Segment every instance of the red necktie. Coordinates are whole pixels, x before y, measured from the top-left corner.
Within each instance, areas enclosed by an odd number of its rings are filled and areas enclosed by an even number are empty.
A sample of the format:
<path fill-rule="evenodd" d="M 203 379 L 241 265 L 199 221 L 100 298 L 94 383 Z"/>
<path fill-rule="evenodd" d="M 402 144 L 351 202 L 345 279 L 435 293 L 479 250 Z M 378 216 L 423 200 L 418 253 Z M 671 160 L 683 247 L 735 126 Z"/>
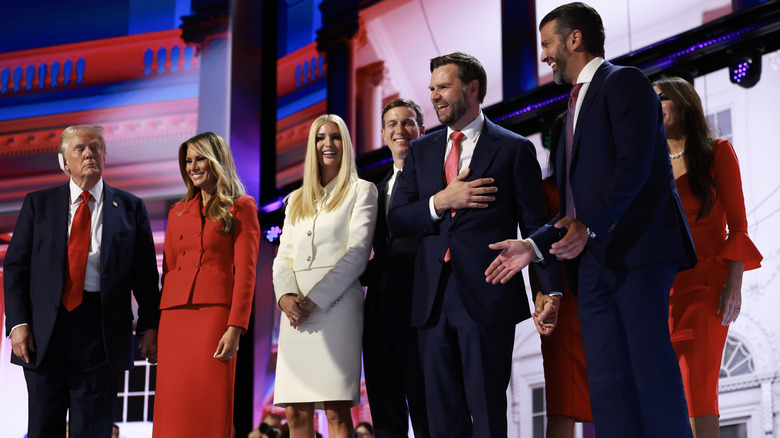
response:
<path fill-rule="evenodd" d="M 82 202 L 78 207 L 74 215 L 68 242 L 68 268 L 62 298 L 62 303 L 68 311 L 71 311 L 81 304 L 84 287 L 86 268 L 90 242 L 91 220 L 91 214 L 88 202 L 91 195 L 87 190 L 81 193 Z"/>
<path fill-rule="evenodd" d="M 445 181 L 448 186 L 458 174 L 459 166 L 459 159 L 461 151 L 461 141 L 465 135 L 459 131 L 453 131 L 451 135 L 452 145 L 450 152 L 445 161 Z M 449 247 L 446 253 L 445 252 L 444 261 L 448 263 L 451 259 Z M 456 212 L 455 208 L 450 210 L 451 217 L 454 217 Z"/>
<path fill-rule="evenodd" d="M 578 83 L 572 88 L 568 106 L 565 130 L 566 164 L 566 185 L 565 189 L 566 205 L 565 215 L 576 219 L 576 209 L 574 203 L 570 180 L 570 170 L 572 158 L 574 127 L 574 122 L 576 103 L 579 91 L 584 83 Z"/>

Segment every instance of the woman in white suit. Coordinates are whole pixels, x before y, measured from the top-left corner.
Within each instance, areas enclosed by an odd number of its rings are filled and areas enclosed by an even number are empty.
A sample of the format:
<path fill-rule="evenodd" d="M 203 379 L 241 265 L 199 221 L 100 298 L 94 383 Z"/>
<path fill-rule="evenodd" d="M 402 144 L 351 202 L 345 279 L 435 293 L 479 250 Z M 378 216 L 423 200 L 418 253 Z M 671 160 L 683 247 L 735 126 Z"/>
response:
<path fill-rule="evenodd" d="M 278 305 L 288 319 L 280 324 L 274 404 L 285 408 L 292 438 L 314 436 L 313 414 L 315 409 L 325 409 L 330 437 L 351 437 L 352 431 L 351 408 L 360 402 L 361 340 L 363 317 L 363 294 L 359 279 L 369 259 L 377 212 L 377 192 L 374 185 L 358 178 L 352 144 L 344 121 L 336 115 L 323 115 L 316 119 L 310 129 L 304 167 L 303 185 L 287 198 L 286 214 L 279 250 L 273 264 L 273 280 Z"/>

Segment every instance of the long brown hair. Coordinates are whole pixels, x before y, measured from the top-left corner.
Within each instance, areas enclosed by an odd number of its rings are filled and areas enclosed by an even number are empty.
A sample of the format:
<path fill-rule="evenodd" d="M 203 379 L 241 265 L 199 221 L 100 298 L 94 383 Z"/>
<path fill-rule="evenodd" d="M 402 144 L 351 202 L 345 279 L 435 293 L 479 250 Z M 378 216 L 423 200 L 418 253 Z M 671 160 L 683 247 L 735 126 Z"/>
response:
<path fill-rule="evenodd" d="M 188 148 L 192 148 L 199 154 L 207 159 L 209 163 L 209 168 L 216 178 L 216 185 L 215 192 L 206 206 L 206 217 L 221 223 L 222 227 L 219 233 L 224 234 L 231 233 L 235 225 L 236 219 L 229 209 L 237 199 L 245 194 L 245 189 L 238 176 L 235 168 L 234 161 L 229 146 L 219 135 L 212 132 L 204 132 L 193 137 L 181 144 L 178 153 L 180 171 L 187 188 L 187 193 L 183 199 L 185 206 L 180 215 L 187 209 L 186 204 L 196 196 L 200 189 L 195 186 L 187 173 L 186 166 L 186 157 Z"/>
<path fill-rule="evenodd" d="M 682 117 L 682 128 L 685 141 L 685 149 L 683 157 L 687 169 L 688 181 L 692 194 L 702 201 L 702 205 L 696 220 L 707 217 L 711 211 L 718 194 L 718 186 L 711 173 L 714 157 L 713 145 L 716 139 L 704 113 L 700 98 L 695 89 L 690 83 L 679 77 L 666 77 L 657 80 L 652 84 L 659 88 L 664 97 L 672 101 L 678 109 Z"/>

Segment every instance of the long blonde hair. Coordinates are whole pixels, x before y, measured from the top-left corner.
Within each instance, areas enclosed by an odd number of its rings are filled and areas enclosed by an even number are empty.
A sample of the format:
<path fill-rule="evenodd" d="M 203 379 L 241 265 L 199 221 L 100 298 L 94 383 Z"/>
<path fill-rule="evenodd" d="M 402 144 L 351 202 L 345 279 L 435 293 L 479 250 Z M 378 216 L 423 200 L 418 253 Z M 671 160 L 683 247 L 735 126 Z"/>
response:
<path fill-rule="evenodd" d="M 292 193 L 288 198 L 288 213 L 293 224 L 298 220 L 316 215 L 317 209 L 317 204 L 324 196 L 322 192 L 323 187 L 321 183 L 322 172 L 318 165 L 317 138 L 317 134 L 322 125 L 326 123 L 333 123 L 337 126 L 341 136 L 343 148 L 340 166 L 332 196 L 323 207 L 325 211 L 331 211 L 339 207 L 344 201 L 348 192 L 347 188 L 351 181 L 357 178 L 357 167 L 355 161 L 355 156 L 351 139 L 345 123 L 338 115 L 328 114 L 319 117 L 312 123 L 309 134 L 304 165 L 303 186 Z"/>
<path fill-rule="evenodd" d="M 193 137 L 181 144 L 178 154 L 180 171 L 187 188 L 187 193 L 183 199 L 185 208 L 178 214 L 183 214 L 187 207 L 187 202 L 193 199 L 200 190 L 193 183 L 186 169 L 186 158 L 189 147 L 208 160 L 210 172 L 216 177 L 216 183 L 215 192 L 206 206 L 206 217 L 221 223 L 222 227 L 219 233 L 224 234 L 231 233 L 235 225 L 236 219 L 229 209 L 237 199 L 245 194 L 245 188 L 237 174 L 230 149 L 226 142 L 218 135 L 212 132 L 204 132 Z"/>

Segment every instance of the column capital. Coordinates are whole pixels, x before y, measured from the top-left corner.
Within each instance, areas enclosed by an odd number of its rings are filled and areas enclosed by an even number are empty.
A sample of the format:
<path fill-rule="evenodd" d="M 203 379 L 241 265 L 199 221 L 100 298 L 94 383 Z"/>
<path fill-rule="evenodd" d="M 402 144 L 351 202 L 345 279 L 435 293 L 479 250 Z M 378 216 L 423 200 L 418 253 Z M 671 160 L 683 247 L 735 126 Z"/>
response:
<path fill-rule="evenodd" d="M 383 83 L 387 70 L 384 65 L 384 61 L 380 60 L 357 69 L 356 74 L 356 81 L 358 89 L 361 89 L 365 87 L 378 87 Z"/>
<path fill-rule="evenodd" d="M 322 15 L 322 28 L 317 31 L 317 45 L 318 51 L 325 53 L 335 45 L 349 41 L 354 37 L 360 28 L 359 17 L 359 12 L 364 9 L 378 2 L 380 0 L 323 0 L 319 7 Z"/>

